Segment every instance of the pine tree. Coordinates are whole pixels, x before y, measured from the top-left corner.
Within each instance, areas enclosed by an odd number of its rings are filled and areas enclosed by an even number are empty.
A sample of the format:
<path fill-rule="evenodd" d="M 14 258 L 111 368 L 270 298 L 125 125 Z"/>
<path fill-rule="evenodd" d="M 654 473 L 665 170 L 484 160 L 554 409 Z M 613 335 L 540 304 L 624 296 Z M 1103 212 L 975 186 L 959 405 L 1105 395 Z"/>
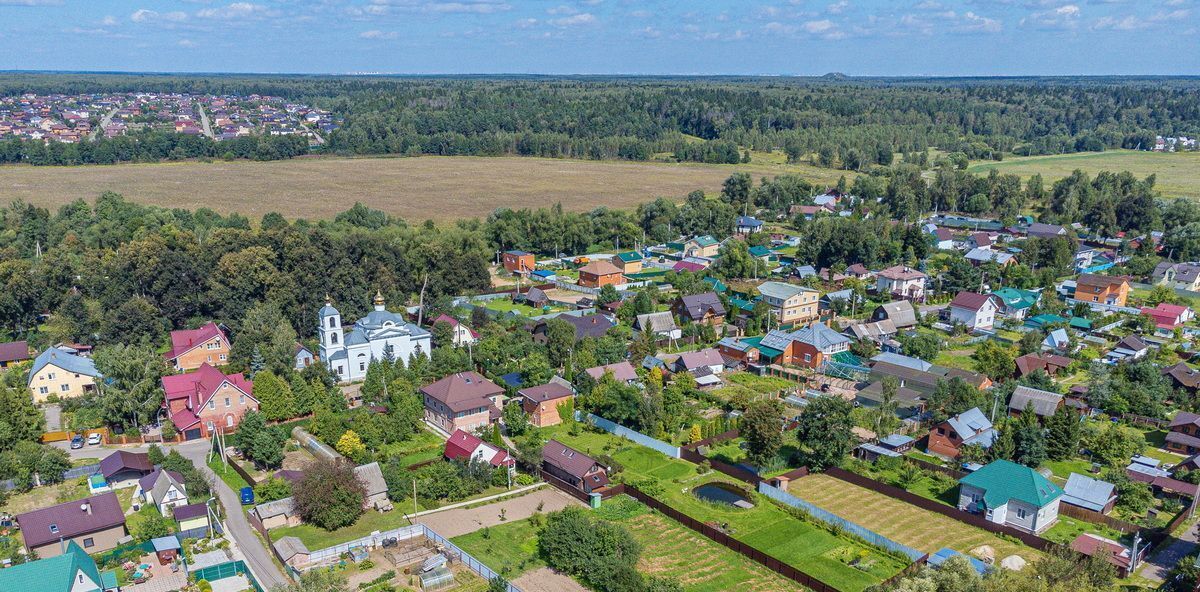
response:
<path fill-rule="evenodd" d="M 263 370 L 265 363 L 259 347 L 256 345 L 253 350 L 249 368 L 248 377 L 253 381 L 258 373 Z"/>
<path fill-rule="evenodd" d="M 376 361 L 372 360 L 369 365 L 360 391 L 364 401 L 368 404 L 375 404 L 383 400 L 383 395 L 385 380 L 384 364 Z"/>
<path fill-rule="evenodd" d="M 1082 427 L 1077 413 L 1065 406 L 1060 408 L 1047 421 L 1046 451 L 1050 459 L 1057 460 L 1064 460 L 1073 457 L 1078 451 L 1081 437 Z"/>
<path fill-rule="evenodd" d="M 290 380 L 290 386 L 296 405 L 295 409 L 297 416 L 305 416 L 312 412 L 317 400 L 316 394 L 314 390 L 303 378 L 299 372 L 293 373 Z"/>
<path fill-rule="evenodd" d="M 297 415 L 297 404 L 289 385 L 271 371 L 264 370 L 258 374 L 254 382 L 253 393 L 255 397 L 259 402 L 260 410 L 268 420 L 279 421 L 289 419 Z"/>
<path fill-rule="evenodd" d="M 1014 426 L 1011 422 L 1007 422 L 1003 427 L 999 427 L 999 434 L 993 444 L 988 450 L 989 456 L 989 460 L 993 461 L 998 460 L 1011 460 L 1015 453 L 1015 443 L 1013 435 Z"/>

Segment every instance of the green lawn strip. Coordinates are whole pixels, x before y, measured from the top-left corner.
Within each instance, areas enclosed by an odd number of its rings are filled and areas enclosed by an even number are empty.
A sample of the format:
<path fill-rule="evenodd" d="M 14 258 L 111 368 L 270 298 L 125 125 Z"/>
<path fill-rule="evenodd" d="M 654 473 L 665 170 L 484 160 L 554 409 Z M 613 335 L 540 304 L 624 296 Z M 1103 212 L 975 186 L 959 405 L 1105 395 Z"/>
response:
<path fill-rule="evenodd" d="M 381 448 L 380 455 L 389 458 L 399 458 L 401 463 L 407 466 L 440 457 L 444 448 L 445 441 L 435 434 L 423 429 L 421 432 L 405 441 L 386 445 Z"/>
<path fill-rule="evenodd" d="M 899 559 L 875 551 L 850 538 L 836 536 L 819 526 L 796 518 L 758 494 L 754 495 L 754 509 L 740 509 L 706 502 L 689 493 L 693 487 L 716 480 L 733 481 L 719 473 L 698 474 L 696 465 L 664 455 L 607 433 L 597 433 L 580 427 L 573 436 L 564 425 L 540 430 L 542 437 L 552 437 L 589 455 L 607 454 L 623 465 L 625 481 L 632 482 L 647 478 L 655 479 L 663 485 L 664 491 L 659 499 L 674 509 L 703 522 L 728 525 L 730 535 L 841 590 L 858 592 L 899 572 L 907 564 Z M 875 566 L 865 572 L 847 564 L 862 550 L 869 550 Z"/>
<path fill-rule="evenodd" d="M 1059 461 L 1046 461 L 1043 466 L 1050 469 L 1055 477 L 1061 480 L 1060 485 L 1066 481 L 1071 473 L 1078 473 L 1087 476 L 1091 476 L 1092 463 L 1087 460 L 1076 458 Z"/>
<path fill-rule="evenodd" d="M 537 529 L 528 518 L 486 528 L 451 539 L 454 544 L 506 578 L 511 580 L 529 571 L 545 566 L 545 562 L 538 555 Z"/>
<path fill-rule="evenodd" d="M 1080 520 L 1060 514 L 1057 523 L 1040 535 L 1047 540 L 1063 544 L 1068 544 L 1083 533 L 1090 533 L 1114 540 L 1120 540 L 1124 534 L 1109 527 Z"/>
<path fill-rule="evenodd" d="M 214 455 L 207 460 L 208 467 L 235 492 L 240 492 L 241 488 L 245 487 L 249 485 L 242 476 L 231 467 L 226 465 L 219 456 Z M 231 464 L 234 461 L 230 459 Z"/>
<path fill-rule="evenodd" d="M 751 374 L 744 372 L 737 372 L 726 375 L 725 377 L 729 382 L 750 388 L 760 393 L 774 393 L 785 389 L 796 388 L 796 383 L 785 379 L 769 376 L 762 376 Z"/>

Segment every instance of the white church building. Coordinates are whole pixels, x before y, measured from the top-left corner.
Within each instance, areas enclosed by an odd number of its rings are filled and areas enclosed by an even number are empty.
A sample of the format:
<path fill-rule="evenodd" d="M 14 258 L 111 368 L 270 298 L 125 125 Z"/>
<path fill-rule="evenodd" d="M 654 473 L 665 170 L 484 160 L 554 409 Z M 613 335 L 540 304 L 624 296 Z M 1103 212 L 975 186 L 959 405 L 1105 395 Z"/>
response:
<path fill-rule="evenodd" d="M 402 315 L 386 311 L 382 294 L 377 294 L 374 300 L 374 310 L 358 320 L 348 332 L 343 329 L 341 315 L 328 298 L 325 305 L 319 311 L 320 358 L 341 382 L 351 382 L 364 379 L 371 361 L 387 359 L 400 360 L 406 365 L 413 354 L 429 357 L 431 350 L 431 333 L 405 320 Z"/>

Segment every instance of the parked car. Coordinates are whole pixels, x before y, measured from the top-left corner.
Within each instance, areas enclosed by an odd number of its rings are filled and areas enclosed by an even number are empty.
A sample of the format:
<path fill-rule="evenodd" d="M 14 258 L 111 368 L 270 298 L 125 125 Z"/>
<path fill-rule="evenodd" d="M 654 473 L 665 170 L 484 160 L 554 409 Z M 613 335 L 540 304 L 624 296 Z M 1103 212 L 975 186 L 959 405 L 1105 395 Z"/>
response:
<path fill-rule="evenodd" d="M 70 445 L 71 449 L 79 449 L 83 448 L 84 444 L 84 440 L 82 436 L 77 434 L 72 437 Z"/>
<path fill-rule="evenodd" d="M 98 433 L 92 433 L 88 438 L 86 443 L 90 446 L 99 445 L 101 442 L 101 435 Z"/>

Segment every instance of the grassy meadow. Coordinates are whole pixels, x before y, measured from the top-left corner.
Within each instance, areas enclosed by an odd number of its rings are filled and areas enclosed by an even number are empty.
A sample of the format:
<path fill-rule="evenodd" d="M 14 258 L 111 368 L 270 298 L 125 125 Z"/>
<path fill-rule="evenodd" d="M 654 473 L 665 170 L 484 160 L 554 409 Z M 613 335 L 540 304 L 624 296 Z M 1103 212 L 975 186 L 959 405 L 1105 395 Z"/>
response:
<path fill-rule="evenodd" d="M 1140 179 L 1152 174 L 1156 175 L 1156 186 L 1167 198 L 1182 197 L 1200 198 L 1200 152 L 1169 153 L 1123 150 L 1114 150 L 1098 153 L 1085 153 L 1027 157 L 1010 157 L 1000 162 L 985 161 L 974 163 L 968 168 L 969 172 L 984 174 L 993 169 L 1005 174 L 1017 174 L 1024 178 L 1040 173 L 1048 183 L 1071 175 L 1075 169 L 1083 170 L 1093 176 L 1100 171 L 1129 171 Z"/>

